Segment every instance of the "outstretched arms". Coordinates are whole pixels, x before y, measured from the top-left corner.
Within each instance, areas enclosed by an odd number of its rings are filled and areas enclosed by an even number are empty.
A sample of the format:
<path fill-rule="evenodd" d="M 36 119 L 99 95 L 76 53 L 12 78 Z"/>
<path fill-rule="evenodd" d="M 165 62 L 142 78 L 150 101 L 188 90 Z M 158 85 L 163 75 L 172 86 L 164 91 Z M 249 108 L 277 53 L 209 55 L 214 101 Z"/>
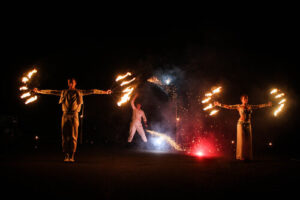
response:
<path fill-rule="evenodd" d="M 93 89 L 89 90 L 80 90 L 83 96 L 94 94 L 110 94 L 113 92 L 110 90 L 105 91 L 97 89 L 96 89 Z"/>
<path fill-rule="evenodd" d="M 222 104 L 218 102 L 214 102 L 214 105 L 222 108 L 229 109 L 237 109 L 239 105 L 230 105 Z"/>
<path fill-rule="evenodd" d="M 250 105 L 251 109 L 258 109 L 266 107 L 271 107 L 272 106 L 272 102 L 269 102 L 265 104 L 254 105 Z"/>
<path fill-rule="evenodd" d="M 35 93 L 42 94 L 52 95 L 59 96 L 61 95 L 62 90 L 40 90 L 36 88 L 33 89 L 33 90 Z"/>

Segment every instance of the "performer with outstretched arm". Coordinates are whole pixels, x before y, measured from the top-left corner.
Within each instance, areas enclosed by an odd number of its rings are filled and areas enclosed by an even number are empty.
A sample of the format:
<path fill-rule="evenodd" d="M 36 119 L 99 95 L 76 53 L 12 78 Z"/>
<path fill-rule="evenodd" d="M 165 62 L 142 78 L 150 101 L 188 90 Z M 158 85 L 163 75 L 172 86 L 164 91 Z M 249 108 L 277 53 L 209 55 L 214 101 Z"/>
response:
<path fill-rule="evenodd" d="M 86 90 L 82 90 L 76 89 L 76 79 L 71 77 L 68 81 L 68 85 L 69 89 L 61 90 L 39 90 L 35 87 L 34 92 L 41 94 L 53 95 L 60 96 L 59 104 L 62 104 L 62 110 L 63 112 L 61 125 L 62 135 L 62 148 L 65 155 L 64 162 L 74 162 L 74 155 L 76 151 L 77 144 L 78 132 L 79 123 L 78 114 L 81 110 L 81 106 L 83 103 L 83 96 L 87 95 L 96 94 L 110 94 L 113 92 L 110 90 L 104 91 L 96 89 Z"/>
<path fill-rule="evenodd" d="M 251 160 L 253 159 L 252 146 L 252 137 L 251 118 L 252 110 L 272 106 L 272 103 L 270 102 L 267 104 L 253 105 L 249 105 L 248 102 L 248 97 L 247 95 L 243 95 L 242 94 L 241 99 L 242 104 L 232 105 L 228 105 L 222 104 L 218 102 L 214 102 L 214 105 L 222 108 L 229 109 L 235 109 L 239 111 L 240 117 L 237 124 L 237 138 L 236 155 L 236 159 L 239 160 Z"/>
<path fill-rule="evenodd" d="M 131 101 L 132 113 L 132 120 L 130 126 L 130 130 L 129 135 L 128 142 L 131 143 L 136 131 L 138 132 L 138 133 L 142 138 L 144 142 L 147 142 L 147 139 L 142 125 L 141 118 L 143 119 L 146 128 L 147 126 L 147 119 L 144 112 L 141 108 L 141 104 L 138 103 L 135 107 L 135 101 L 138 95 L 137 93 Z"/>

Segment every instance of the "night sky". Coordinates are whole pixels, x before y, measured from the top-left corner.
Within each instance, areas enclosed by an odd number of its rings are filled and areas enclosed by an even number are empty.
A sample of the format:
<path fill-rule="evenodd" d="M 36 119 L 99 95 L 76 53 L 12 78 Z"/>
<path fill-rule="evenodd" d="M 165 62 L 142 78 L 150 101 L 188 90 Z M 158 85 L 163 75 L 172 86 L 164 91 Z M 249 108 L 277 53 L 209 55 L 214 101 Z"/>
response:
<path fill-rule="evenodd" d="M 40 70 L 36 79 L 36 86 L 41 89 L 67 89 L 67 77 L 75 77 L 78 81 L 78 89 L 91 89 L 96 88 L 105 90 L 111 88 L 117 74 L 132 71 L 139 77 L 141 97 L 140 101 L 144 103 L 144 111 L 151 117 L 160 112 L 156 105 L 164 105 L 165 100 L 163 95 L 145 84 L 145 80 L 158 72 L 173 73 L 176 77 L 176 85 L 182 98 L 186 96 L 186 90 L 198 96 L 209 87 L 219 83 L 226 88 L 220 101 L 229 104 L 237 104 L 241 94 L 245 93 L 249 95 L 250 104 L 266 103 L 269 99 L 267 93 L 271 87 L 278 87 L 287 93 L 289 102 L 285 111 L 277 118 L 270 116 L 271 110 L 261 110 L 254 113 L 254 124 L 257 144 L 263 145 L 263 139 L 268 137 L 277 144 L 278 152 L 298 154 L 297 142 L 299 138 L 298 129 L 298 71 L 299 35 L 297 31 L 297 19 L 293 12 L 287 14 L 279 13 L 259 13 L 246 14 L 241 11 L 239 14 L 223 15 L 196 15 L 182 17 L 171 15 L 164 18 L 149 18 L 134 21 L 130 19 L 114 19 L 106 20 L 102 18 L 98 21 L 95 17 L 89 21 L 64 20 L 51 23 L 51 19 L 36 21 L 21 20 L 16 23 L 8 23 L 1 43 L 3 51 L 2 68 L 1 88 L 1 122 L 2 136 L 6 134 L 3 130 L 11 124 L 9 119 L 16 118 L 18 122 L 18 129 L 23 138 L 39 135 L 46 142 L 57 141 L 60 137 L 61 107 L 58 103 L 58 97 L 44 95 L 39 97 L 38 102 L 26 106 L 19 98 L 20 77 L 35 65 Z M 129 105 L 120 108 L 116 106 L 117 95 L 110 96 L 89 96 L 84 98 L 86 115 L 85 129 L 89 137 L 95 137 L 98 143 L 126 140 L 131 113 Z M 233 137 L 235 133 L 235 124 L 238 118 L 237 112 L 223 110 L 215 120 L 220 124 L 225 119 L 231 119 L 228 130 Z M 201 114 L 201 105 L 197 105 Z"/>

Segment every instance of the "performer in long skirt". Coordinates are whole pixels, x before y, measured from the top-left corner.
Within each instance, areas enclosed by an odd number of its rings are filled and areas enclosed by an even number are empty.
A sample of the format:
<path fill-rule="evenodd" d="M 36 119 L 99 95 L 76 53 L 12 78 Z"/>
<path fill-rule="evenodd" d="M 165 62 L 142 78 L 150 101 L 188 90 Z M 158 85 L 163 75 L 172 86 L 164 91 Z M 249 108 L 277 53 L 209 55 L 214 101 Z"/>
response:
<path fill-rule="evenodd" d="M 112 94 L 111 90 L 104 91 L 96 89 L 88 90 L 80 90 L 76 89 L 76 79 L 72 78 L 68 79 L 68 83 L 69 89 L 63 90 L 39 90 L 35 87 L 34 92 L 41 94 L 44 94 L 60 96 L 59 104 L 62 104 L 62 110 L 63 112 L 61 125 L 62 137 L 62 148 L 65 155 L 64 162 L 74 162 L 74 155 L 76 151 L 77 145 L 78 132 L 79 122 L 78 114 L 81 110 L 81 106 L 83 103 L 83 96 L 87 95 L 96 94 Z"/>
<path fill-rule="evenodd" d="M 240 117 L 237 124 L 237 138 L 236 155 L 236 159 L 239 160 L 252 160 L 253 158 L 252 145 L 252 135 L 251 118 L 252 110 L 272 106 L 272 104 L 270 101 L 268 104 L 250 105 L 248 103 L 248 97 L 247 95 L 243 95 L 242 94 L 241 99 L 242 104 L 232 105 L 228 105 L 222 104 L 218 102 L 214 102 L 215 106 L 218 106 L 222 108 L 229 109 L 235 109 L 239 111 Z"/>

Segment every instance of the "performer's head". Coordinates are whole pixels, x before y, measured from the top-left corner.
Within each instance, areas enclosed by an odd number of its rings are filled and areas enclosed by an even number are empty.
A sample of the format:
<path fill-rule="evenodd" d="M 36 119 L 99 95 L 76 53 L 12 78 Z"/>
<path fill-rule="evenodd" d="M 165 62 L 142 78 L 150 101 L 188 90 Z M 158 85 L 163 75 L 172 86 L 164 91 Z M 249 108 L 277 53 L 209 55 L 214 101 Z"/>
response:
<path fill-rule="evenodd" d="M 242 104 L 247 104 L 248 102 L 248 95 L 244 94 L 242 95 L 241 96 L 241 100 Z"/>
<path fill-rule="evenodd" d="M 76 83 L 77 83 L 75 78 L 70 78 L 69 77 L 68 82 L 69 89 L 75 89 L 76 87 Z"/>
<path fill-rule="evenodd" d="M 136 107 L 138 108 L 136 109 L 141 109 L 141 104 L 139 103 L 137 103 Z"/>

